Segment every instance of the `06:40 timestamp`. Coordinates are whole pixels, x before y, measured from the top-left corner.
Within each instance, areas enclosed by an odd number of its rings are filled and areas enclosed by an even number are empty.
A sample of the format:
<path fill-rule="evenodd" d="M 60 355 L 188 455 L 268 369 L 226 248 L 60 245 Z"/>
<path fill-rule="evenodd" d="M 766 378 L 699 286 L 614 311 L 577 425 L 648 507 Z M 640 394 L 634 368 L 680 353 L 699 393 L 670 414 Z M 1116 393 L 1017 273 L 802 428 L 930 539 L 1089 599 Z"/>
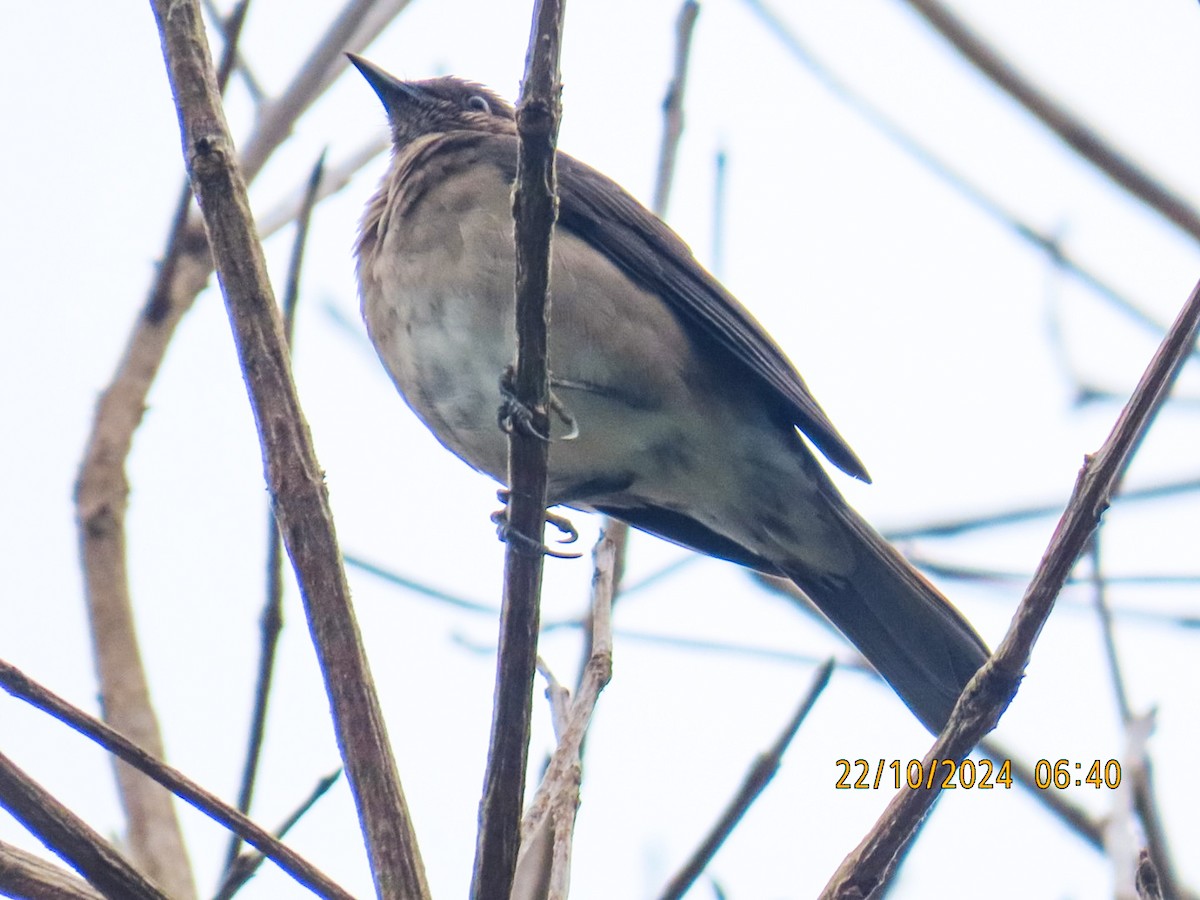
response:
<path fill-rule="evenodd" d="M 1052 762 L 1041 758 L 1034 766 L 1034 785 L 1039 789 L 1065 789 L 1071 786 L 1090 786 L 1097 789 L 1104 788 L 1115 789 L 1120 786 L 1122 774 L 1120 762 L 1115 759 L 1091 761 L 1084 775 L 1084 763 L 1061 759 Z"/>
<path fill-rule="evenodd" d="M 839 759 L 834 764 L 841 773 L 835 784 L 836 789 L 900 789 L 903 785 L 913 790 L 938 788 L 992 789 L 996 787 L 1011 789 L 1014 779 L 1011 760 L 992 761 L 986 758 L 977 761 L 935 760 L 928 763 L 918 759 L 909 760 L 906 764 L 899 760 L 879 760 L 875 763 L 862 759 L 855 760 Z M 1090 761 L 1085 772 L 1085 763 L 1061 759 L 1054 761 L 1039 759 L 1033 767 L 1032 782 L 1036 788 L 1043 790 L 1088 786 L 1098 789 L 1103 788 L 1116 789 L 1121 783 L 1121 764 L 1115 759 Z"/>

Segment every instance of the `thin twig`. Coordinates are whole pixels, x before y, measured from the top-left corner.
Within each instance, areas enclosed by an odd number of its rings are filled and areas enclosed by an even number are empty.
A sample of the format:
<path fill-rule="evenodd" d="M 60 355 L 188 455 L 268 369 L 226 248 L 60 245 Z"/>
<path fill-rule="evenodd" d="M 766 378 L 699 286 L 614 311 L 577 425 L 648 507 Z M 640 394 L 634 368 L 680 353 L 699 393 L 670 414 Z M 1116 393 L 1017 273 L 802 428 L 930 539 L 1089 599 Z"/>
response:
<path fill-rule="evenodd" d="M 569 882 L 570 854 L 575 816 L 579 801 L 583 744 L 600 694 L 612 676 L 612 606 L 615 592 L 618 545 L 606 534 L 602 534 L 593 551 L 594 569 L 590 618 L 594 635 L 592 653 L 587 661 L 554 753 L 522 823 L 522 842 L 518 870 L 541 866 L 538 838 L 544 834 L 552 835 L 545 892 L 540 895 L 552 900 L 564 900 Z"/>
<path fill-rule="evenodd" d="M 252 138 L 247 142 L 239 157 L 244 177 L 247 182 L 252 181 L 275 148 L 290 135 L 293 124 L 348 66 L 345 51 L 361 51 L 388 24 L 405 9 L 411 0 L 347 0 L 346 4 L 321 37 L 297 71 L 297 75 L 279 97 L 264 104 Z"/>
<path fill-rule="evenodd" d="M 214 900 L 228 900 L 235 895 L 237 891 L 249 881 L 267 858 L 262 852 L 257 852 L 240 854 L 231 866 L 227 867 L 225 877 L 214 896 Z M 291 829 L 336 782 L 341 774 L 341 769 L 321 779 L 310 794 L 274 833 L 277 839 L 282 840 Z"/>
<path fill-rule="evenodd" d="M 673 73 L 663 101 L 663 134 L 655 183 L 652 210 L 659 218 L 666 219 L 675 171 L 675 165 L 684 125 L 684 101 L 692 35 L 700 7 L 696 0 L 684 0 L 676 20 Z M 628 523 L 606 517 L 602 528 L 616 548 L 615 591 L 614 598 L 621 593 L 630 533 Z M 587 661 L 591 654 L 590 625 L 585 630 L 585 640 L 582 658 Z"/>
<path fill-rule="evenodd" d="M 260 647 L 259 662 L 247 748 L 238 800 L 238 810 L 249 814 L 262 749 L 278 641 L 283 625 L 283 547 L 278 525 L 272 511 L 268 509 L 268 557 L 266 569 L 266 598 L 260 621 Z M 325 155 L 323 151 L 312 171 L 306 195 L 298 217 L 283 303 L 284 334 L 290 354 L 293 350 L 295 313 L 299 294 L 300 271 L 310 223 L 323 173 Z M 235 834 L 231 838 L 224 869 L 229 874 L 241 848 L 240 838 Z"/>
<path fill-rule="evenodd" d="M 1169 850 L 1153 785 L 1152 767 L 1145 741 L 1130 741 L 1130 749 L 1138 753 L 1138 757 L 1127 761 L 1135 775 L 1132 780 L 1134 805 L 1146 836 L 1148 851 L 1162 888 L 1169 897 L 1180 897 L 1180 885 Z M 1104 649 L 1119 715 L 1125 732 L 1143 727 L 1140 722 L 1135 722 L 1117 649 L 1112 617 L 1106 597 L 1106 581 L 1102 567 L 1101 534 L 1099 529 L 1091 542 L 1091 574 L 1093 581 L 1093 598 L 1102 633 Z"/>
<path fill-rule="evenodd" d="M 131 865 L 105 839 L 37 783 L 5 756 L 0 753 L 0 803 L 33 834 L 82 875 L 105 896 L 133 900 L 167 900 L 167 895 Z"/>
<path fill-rule="evenodd" d="M 685 0 L 680 9 L 676 23 L 676 37 L 673 74 L 663 103 L 664 129 L 661 147 L 652 209 L 659 218 L 666 219 L 677 153 L 684 126 L 683 97 L 685 93 L 692 34 L 699 11 L 699 4 L 693 0 Z"/>
<path fill-rule="evenodd" d="M 263 450 L 266 475 L 277 519 L 301 586 L 301 594 L 332 709 L 336 734 L 360 820 L 379 897 L 428 897 L 423 866 L 352 607 L 323 478 L 291 376 L 282 324 L 249 208 L 246 192 L 216 88 L 197 0 L 154 0 L 153 5 L 170 81 L 179 114 L 184 157 L 204 218 Z"/>
<path fill-rule="evenodd" d="M 1088 579 L 1092 587 L 1093 606 L 1100 624 L 1105 656 L 1108 667 L 1118 713 L 1122 722 L 1127 724 L 1133 716 L 1117 651 L 1111 611 L 1106 596 L 1107 582 L 1102 565 L 1101 542 L 1102 531 L 1098 529 L 1091 542 L 1089 549 L 1091 566 Z"/>
<path fill-rule="evenodd" d="M 373 136 L 338 163 L 327 166 L 317 198 L 319 202 L 340 191 L 367 165 L 390 148 L 390 139 L 385 134 Z M 294 189 L 274 206 L 258 217 L 260 232 L 264 238 L 296 220 L 307 193 L 307 178 L 304 183 L 297 184 Z M 361 324 L 354 333 L 361 335 Z M 370 346 L 364 337 L 364 345 Z"/>
<path fill-rule="evenodd" d="M 562 0 L 537 0 L 517 115 L 518 156 L 513 208 L 516 263 L 516 359 L 512 382 L 516 402 L 531 413 L 532 435 L 514 427 L 509 438 L 509 498 L 506 521 L 511 535 L 506 549 L 495 699 L 471 890 L 473 900 L 507 900 L 512 887 L 518 851 L 530 729 L 543 563 L 542 545 L 546 511 L 549 440 L 549 423 L 548 330 L 550 315 L 550 258 L 552 234 L 557 213 L 555 147 L 561 115 L 560 53 L 562 28 Z"/>
<path fill-rule="evenodd" d="M 1103 834 L 1103 824 L 1097 821 L 1087 812 L 1067 800 L 1064 792 L 1038 788 L 1035 768 L 988 737 L 979 743 L 979 750 L 994 762 L 997 767 L 1007 762 L 1014 781 L 1021 785 L 1035 801 L 1042 805 L 1097 851 L 1104 854 Z"/>
<path fill-rule="evenodd" d="M 205 8 L 216 24 L 221 33 L 226 46 L 232 45 L 236 46 L 239 42 L 235 35 L 239 32 L 244 18 L 248 0 L 242 0 L 226 18 L 212 0 L 204 0 Z M 266 95 L 260 83 L 250 69 L 239 49 L 232 56 L 233 67 L 241 76 L 252 101 L 256 104 L 260 104 Z"/>
<path fill-rule="evenodd" d="M 258 848 L 295 879 L 323 896 L 344 897 L 350 896 L 322 873 L 243 815 L 103 722 L 89 715 L 31 679 L 11 664 L 0 660 L 0 686 L 10 694 L 46 712 L 99 745 L 209 817 L 239 834 L 249 843 Z"/>
<path fill-rule="evenodd" d="M 996 723 L 1015 694 L 1028 663 L 1033 646 L 1074 563 L 1095 530 L 1115 486 L 1123 476 L 1134 451 L 1152 423 L 1183 366 L 1200 327 L 1200 284 L 1196 285 L 1100 450 L 1085 460 L 1068 505 L 1006 635 L 994 653 L 966 687 L 945 728 L 923 761 L 926 772 L 938 760 L 961 760 Z M 820 896 L 824 898 L 866 898 L 886 879 L 886 872 L 938 795 L 939 786 L 898 792 L 872 830 L 838 868 Z"/>
<path fill-rule="evenodd" d="M 935 522 L 887 530 L 883 532 L 889 541 L 896 542 L 925 537 L 949 537 L 977 530 L 1020 523 L 1061 514 L 1063 506 L 1061 500 L 1046 503 L 972 516 L 944 522 Z M 1200 491 L 1200 479 L 1192 478 L 1130 490 L 1122 489 L 1113 496 L 1113 504 L 1158 499 Z"/>
<path fill-rule="evenodd" d="M 776 12 L 769 8 L 763 0 L 742 0 L 785 47 L 823 86 L 903 152 L 949 186 L 975 207 L 1044 254 L 1054 264 L 1075 278 L 1132 320 L 1160 338 L 1165 332 L 1165 327 L 1070 254 L 1054 236 L 1046 234 L 1020 218 L 947 163 L 889 116 L 840 78 L 805 45 Z M 1200 349 L 1193 349 L 1192 354 L 1200 359 Z"/>
<path fill-rule="evenodd" d="M 689 891 L 724 842 L 777 772 L 781 764 L 783 756 L 814 704 L 829 682 L 835 663 L 832 658 L 825 661 L 814 673 L 812 681 L 791 719 L 771 747 L 757 757 L 736 793 L 709 833 L 686 863 L 664 888 L 660 896 L 661 900 L 677 900 Z"/>
<path fill-rule="evenodd" d="M 719 279 L 724 277 L 725 232 L 728 156 L 724 147 L 719 147 L 714 157 L 713 196 L 711 265 L 714 275 Z"/>
<path fill-rule="evenodd" d="M 551 719 L 556 741 L 560 741 L 568 723 L 571 698 L 571 693 L 557 678 L 543 659 L 538 656 L 537 663 L 537 669 L 547 683 L 545 693 L 551 712 Z"/>
<path fill-rule="evenodd" d="M 968 60 L 1084 158 L 1140 202 L 1148 206 L 1196 240 L 1200 242 L 1200 213 L 1183 199 L 1184 194 L 1169 187 L 1105 139 L 1092 127 L 1038 87 L 939 0 L 905 0 L 908 4 Z"/>

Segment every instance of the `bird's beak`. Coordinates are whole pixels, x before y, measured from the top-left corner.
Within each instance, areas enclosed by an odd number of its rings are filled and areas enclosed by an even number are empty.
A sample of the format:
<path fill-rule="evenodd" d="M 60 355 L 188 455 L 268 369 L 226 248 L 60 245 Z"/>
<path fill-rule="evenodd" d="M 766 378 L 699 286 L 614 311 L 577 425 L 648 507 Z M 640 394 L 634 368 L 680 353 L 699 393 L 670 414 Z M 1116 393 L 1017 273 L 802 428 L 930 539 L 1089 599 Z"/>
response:
<path fill-rule="evenodd" d="M 363 76 L 375 92 L 390 115 L 407 103 L 427 101 L 426 95 L 414 85 L 401 81 L 364 58 L 352 52 L 347 52 L 346 56 Z"/>

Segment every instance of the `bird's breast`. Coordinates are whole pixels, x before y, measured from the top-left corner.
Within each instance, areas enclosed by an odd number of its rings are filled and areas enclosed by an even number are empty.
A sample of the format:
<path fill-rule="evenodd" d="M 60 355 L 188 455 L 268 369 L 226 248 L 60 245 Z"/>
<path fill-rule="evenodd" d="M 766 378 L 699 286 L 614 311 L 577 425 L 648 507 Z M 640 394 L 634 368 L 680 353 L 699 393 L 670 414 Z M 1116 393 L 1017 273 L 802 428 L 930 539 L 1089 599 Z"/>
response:
<path fill-rule="evenodd" d="M 422 187 L 419 203 L 405 197 L 405 186 L 385 183 L 386 201 L 372 206 L 375 223 L 366 220 L 359 252 L 359 272 L 364 318 L 378 354 L 405 400 L 442 443 L 475 468 L 506 481 L 507 439 L 497 426 L 500 376 L 514 358 L 514 258 L 509 185 L 495 168 L 484 165 Z M 715 411 L 705 386 L 711 378 L 686 330 L 663 302 L 634 284 L 615 264 L 580 237 L 560 227 L 553 245 L 550 349 L 551 389 L 580 430 L 576 440 L 555 441 L 551 449 L 551 497 L 559 501 L 600 502 L 605 491 L 643 490 L 673 493 L 676 485 L 698 476 L 696 456 L 709 450 L 692 436 Z M 568 428 L 556 420 L 559 435 Z"/>

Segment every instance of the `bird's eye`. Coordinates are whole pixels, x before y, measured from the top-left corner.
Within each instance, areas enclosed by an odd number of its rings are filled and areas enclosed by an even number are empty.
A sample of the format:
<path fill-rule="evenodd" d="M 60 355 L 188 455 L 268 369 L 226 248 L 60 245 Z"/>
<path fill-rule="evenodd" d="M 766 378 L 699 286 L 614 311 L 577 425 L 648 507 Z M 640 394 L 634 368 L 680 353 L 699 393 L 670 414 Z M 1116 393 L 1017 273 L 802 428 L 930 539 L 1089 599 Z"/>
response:
<path fill-rule="evenodd" d="M 485 113 L 490 113 L 490 106 L 487 100 L 481 95 L 476 94 L 467 98 L 465 105 L 467 109 L 473 110 Z"/>

